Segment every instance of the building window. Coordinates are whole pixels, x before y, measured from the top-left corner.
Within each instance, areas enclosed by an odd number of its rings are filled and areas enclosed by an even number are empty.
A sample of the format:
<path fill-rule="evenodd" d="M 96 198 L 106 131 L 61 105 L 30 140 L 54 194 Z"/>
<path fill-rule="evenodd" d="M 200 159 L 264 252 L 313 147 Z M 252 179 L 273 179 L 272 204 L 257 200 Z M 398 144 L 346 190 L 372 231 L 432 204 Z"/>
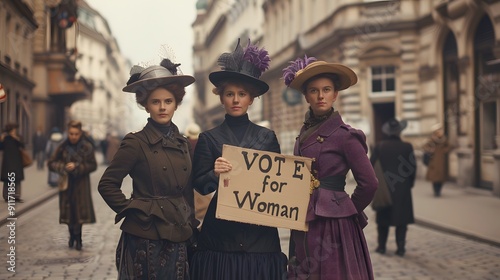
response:
<path fill-rule="evenodd" d="M 395 91 L 395 66 L 372 66 L 371 69 L 371 93 L 382 93 L 391 92 L 391 93 Z"/>

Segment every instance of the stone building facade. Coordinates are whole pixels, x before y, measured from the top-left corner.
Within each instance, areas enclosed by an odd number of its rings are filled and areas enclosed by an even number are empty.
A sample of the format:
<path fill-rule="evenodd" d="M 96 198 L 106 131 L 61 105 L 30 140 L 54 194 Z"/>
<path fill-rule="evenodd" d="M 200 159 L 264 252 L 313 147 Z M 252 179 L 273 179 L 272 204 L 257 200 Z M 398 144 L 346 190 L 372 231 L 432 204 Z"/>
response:
<path fill-rule="evenodd" d="M 196 79 L 196 89 L 194 109 L 195 122 L 199 124 L 202 130 L 211 128 L 221 123 L 224 119 L 225 112 L 218 97 L 212 93 L 213 86 L 208 78 L 209 73 L 221 69 L 217 64 L 217 60 L 221 53 L 233 51 L 239 38 L 241 46 L 245 47 L 248 43 L 248 39 L 262 47 L 260 43 L 263 33 L 264 16 L 262 9 L 263 0 L 226 1 L 214 0 L 202 0 L 197 3 L 198 14 L 192 26 L 194 34 L 193 61 L 194 75 Z M 262 122 L 262 111 L 263 105 L 262 98 L 257 98 L 249 109 L 250 119 L 255 122 Z"/>
<path fill-rule="evenodd" d="M 416 149 L 419 166 L 419 176 L 423 177 L 420 148 L 429 135 L 434 124 L 441 123 L 455 148 L 449 156 L 448 167 L 451 177 L 459 186 L 485 189 L 500 197 L 500 106 L 500 0 L 426 0 L 422 1 L 404 0 L 381 1 L 343 0 L 336 1 L 324 0 L 264 0 L 258 13 L 263 13 L 264 17 L 261 44 L 269 50 L 271 57 L 271 68 L 262 76 L 270 85 L 271 91 L 263 97 L 262 119 L 269 120 L 279 139 L 284 153 L 292 153 L 292 147 L 308 107 L 301 94 L 286 88 L 281 78 L 282 70 L 292 60 L 306 54 L 322 60 L 346 64 L 358 74 L 358 84 L 340 93 L 335 109 L 340 111 L 346 122 L 365 131 L 368 143 L 371 147 L 382 138 L 381 125 L 391 117 L 409 120 L 409 125 L 403 134 L 404 139 L 413 143 Z M 203 17 L 212 19 L 213 24 L 204 26 L 224 26 L 223 18 L 230 14 L 231 8 L 215 16 L 212 11 L 219 1 L 199 1 L 210 3 Z M 206 44 L 207 40 L 201 40 L 194 46 L 198 53 L 219 51 L 229 43 Z M 231 41 L 240 34 L 232 34 L 223 38 L 215 36 L 211 27 L 196 36 Z M 216 56 L 205 56 L 207 65 L 215 65 Z M 198 88 L 198 96 L 207 96 L 211 93 L 204 88 Z M 260 1 L 232 1 L 253 5 Z M 207 107 L 201 106 L 198 110 L 203 113 Z M 247 26 L 255 26 L 254 22 L 249 20 Z M 207 77 L 208 71 L 197 74 Z M 196 31 L 198 21 L 192 24 Z"/>
<path fill-rule="evenodd" d="M 35 87 L 33 91 L 33 97 L 31 106 L 33 117 L 32 127 L 33 131 L 40 126 L 46 133 L 53 127 L 58 127 L 63 130 L 70 118 L 69 109 L 72 104 L 79 100 L 91 98 L 93 89 L 93 85 L 78 73 L 76 66 L 77 50 L 74 43 L 70 46 L 69 42 L 75 42 L 78 28 L 77 16 L 77 0 L 33 0 L 34 16 L 38 25 L 33 37 L 33 47 L 34 58 L 33 62 Z"/>
<path fill-rule="evenodd" d="M 78 55 L 76 61 L 76 66 L 79 70 L 79 74 L 94 85 L 92 98 L 78 101 L 73 104 L 69 110 L 71 117 L 82 121 L 84 128 L 97 140 L 105 139 L 108 132 L 118 135 L 125 135 L 129 130 L 129 126 L 133 117 L 132 111 L 136 106 L 133 94 L 123 93 L 122 89 L 129 77 L 130 63 L 121 53 L 117 42 L 112 33 L 107 21 L 103 16 L 84 1 L 78 1 L 78 18 L 79 28 L 76 42 L 68 42 L 70 48 L 74 47 L 78 49 Z"/>
<path fill-rule="evenodd" d="M 500 33 L 500 1 L 455 0 L 451 1 L 315 1 L 311 2 L 290 0 L 278 1 L 266 1 L 263 7 L 267 20 L 264 32 L 264 42 L 271 50 L 273 71 L 266 73 L 274 94 L 266 95 L 264 118 L 270 118 L 283 144 L 290 142 L 297 133 L 286 128 L 300 126 L 307 105 L 304 101 L 294 106 L 282 101 L 287 90 L 279 79 L 287 62 L 305 54 L 324 60 L 346 64 L 358 73 L 359 81 L 357 85 L 341 93 L 336 108 L 341 112 L 346 122 L 363 129 L 368 137 L 370 147 L 382 138 L 380 127 L 390 116 L 409 120 L 409 126 L 404 132 L 403 137 L 413 143 L 418 150 L 431 132 L 431 127 L 437 123 L 442 124 L 455 149 L 450 153 L 448 167 L 451 177 L 461 186 L 471 186 L 490 190 L 500 196 L 499 160 L 500 144 Z M 282 129 L 274 123 L 281 123 Z"/>
<path fill-rule="evenodd" d="M 33 7 L 33 1 L 25 1 L 7 0 L 0 3 L 0 83 L 7 96 L 4 102 L 0 103 L 0 131 L 2 131 L 8 122 L 17 122 L 20 126 L 18 131 L 23 136 L 26 143 L 31 137 L 31 122 L 33 118 L 30 108 L 33 93 L 34 83 L 33 60 L 33 49 L 31 48 L 33 41 L 33 35 L 38 25 L 34 18 Z"/>

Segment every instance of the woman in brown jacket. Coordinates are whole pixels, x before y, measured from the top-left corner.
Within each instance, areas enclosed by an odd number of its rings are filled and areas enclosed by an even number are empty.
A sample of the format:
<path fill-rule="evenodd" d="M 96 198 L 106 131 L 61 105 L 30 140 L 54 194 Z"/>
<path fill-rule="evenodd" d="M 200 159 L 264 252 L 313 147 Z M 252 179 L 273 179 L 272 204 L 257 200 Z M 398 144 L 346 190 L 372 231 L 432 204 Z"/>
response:
<path fill-rule="evenodd" d="M 97 166 L 93 145 L 83 136 L 82 123 L 74 120 L 68 123 L 68 137 L 56 150 L 48 161 L 49 170 L 61 174 L 66 174 L 68 186 L 66 190 L 59 192 L 60 222 L 68 225 L 70 237 L 68 245 L 73 247 L 76 240 L 75 249 L 82 250 L 82 224 L 87 223 L 95 223 L 95 216 L 91 194 L 90 183 L 90 173 L 96 170 Z"/>
<path fill-rule="evenodd" d="M 433 126 L 433 132 L 428 140 L 423 147 L 424 151 L 431 154 L 431 158 L 429 162 L 426 176 L 426 180 L 432 182 L 434 191 L 434 196 L 438 198 L 441 194 L 442 184 L 448 180 L 448 154 L 452 148 L 440 124 L 438 124 Z"/>
<path fill-rule="evenodd" d="M 117 214 L 115 222 L 125 218 L 121 226 L 122 233 L 117 249 L 116 263 L 120 279 L 189 279 L 187 249 L 189 240 L 192 236 L 197 224 L 194 218 L 193 203 L 193 190 L 191 184 L 191 159 L 189 141 L 180 134 L 178 128 L 172 121 L 173 115 L 185 95 L 185 88 L 196 80 L 191 76 L 177 74 L 179 64 L 175 64 L 165 58 L 160 65 L 152 66 L 145 69 L 136 65 L 132 68 L 131 77 L 123 91 L 135 93 L 137 102 L 150 114 L 147 125 L 140 131 L 126 135 L 110 164 L 101 178 L 98 189 L 105 201 Z M 130 198 L 126 197 L 121 190 L 122 181 L 127 174 L 133 179 L 133 192 Z"/>

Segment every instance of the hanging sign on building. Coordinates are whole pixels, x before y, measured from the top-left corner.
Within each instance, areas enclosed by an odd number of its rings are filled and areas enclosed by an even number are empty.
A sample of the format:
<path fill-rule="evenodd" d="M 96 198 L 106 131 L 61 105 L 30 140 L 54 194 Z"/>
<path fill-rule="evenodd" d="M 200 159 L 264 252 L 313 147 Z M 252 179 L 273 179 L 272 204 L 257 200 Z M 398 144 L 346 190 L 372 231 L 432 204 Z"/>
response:
<path fill-rule="evenodd" d="M 222 156 L 232 163 L 232 171 L 220 175 L 218 191 L 216 218 L 253 224 L 306 231 L 308 226 L 305 221 L 310 195 L 311 176 L 310 172 L 312 159 L 303 157 L 294 156 L 224 145 Z"/>
<path fill-rule="evenodd" d="M 7 99 L 7 95 L 2 84 L 0 84 L 0 104 L 6 101 Z"/>

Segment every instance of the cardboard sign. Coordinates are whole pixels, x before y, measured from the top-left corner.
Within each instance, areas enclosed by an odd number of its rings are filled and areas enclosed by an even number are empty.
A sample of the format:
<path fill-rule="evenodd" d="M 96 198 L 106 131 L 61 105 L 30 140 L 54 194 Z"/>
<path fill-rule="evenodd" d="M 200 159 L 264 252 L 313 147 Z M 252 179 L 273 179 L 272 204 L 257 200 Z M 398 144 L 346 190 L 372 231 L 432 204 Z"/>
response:
<path fill-rule="evenodd" d="M 311 177 L 310 172 L 312 160 L 308 158 L 294 156 L 224 145 L 222 156 L 232 163 L 232 171 L 220 175 L 218 191 L 218 199 L 216 213 L 217 218 L 222 219 L 267 226 L 307 231 L 307 225 L 305 221 L 310 196 L 309 192 Z"/>

